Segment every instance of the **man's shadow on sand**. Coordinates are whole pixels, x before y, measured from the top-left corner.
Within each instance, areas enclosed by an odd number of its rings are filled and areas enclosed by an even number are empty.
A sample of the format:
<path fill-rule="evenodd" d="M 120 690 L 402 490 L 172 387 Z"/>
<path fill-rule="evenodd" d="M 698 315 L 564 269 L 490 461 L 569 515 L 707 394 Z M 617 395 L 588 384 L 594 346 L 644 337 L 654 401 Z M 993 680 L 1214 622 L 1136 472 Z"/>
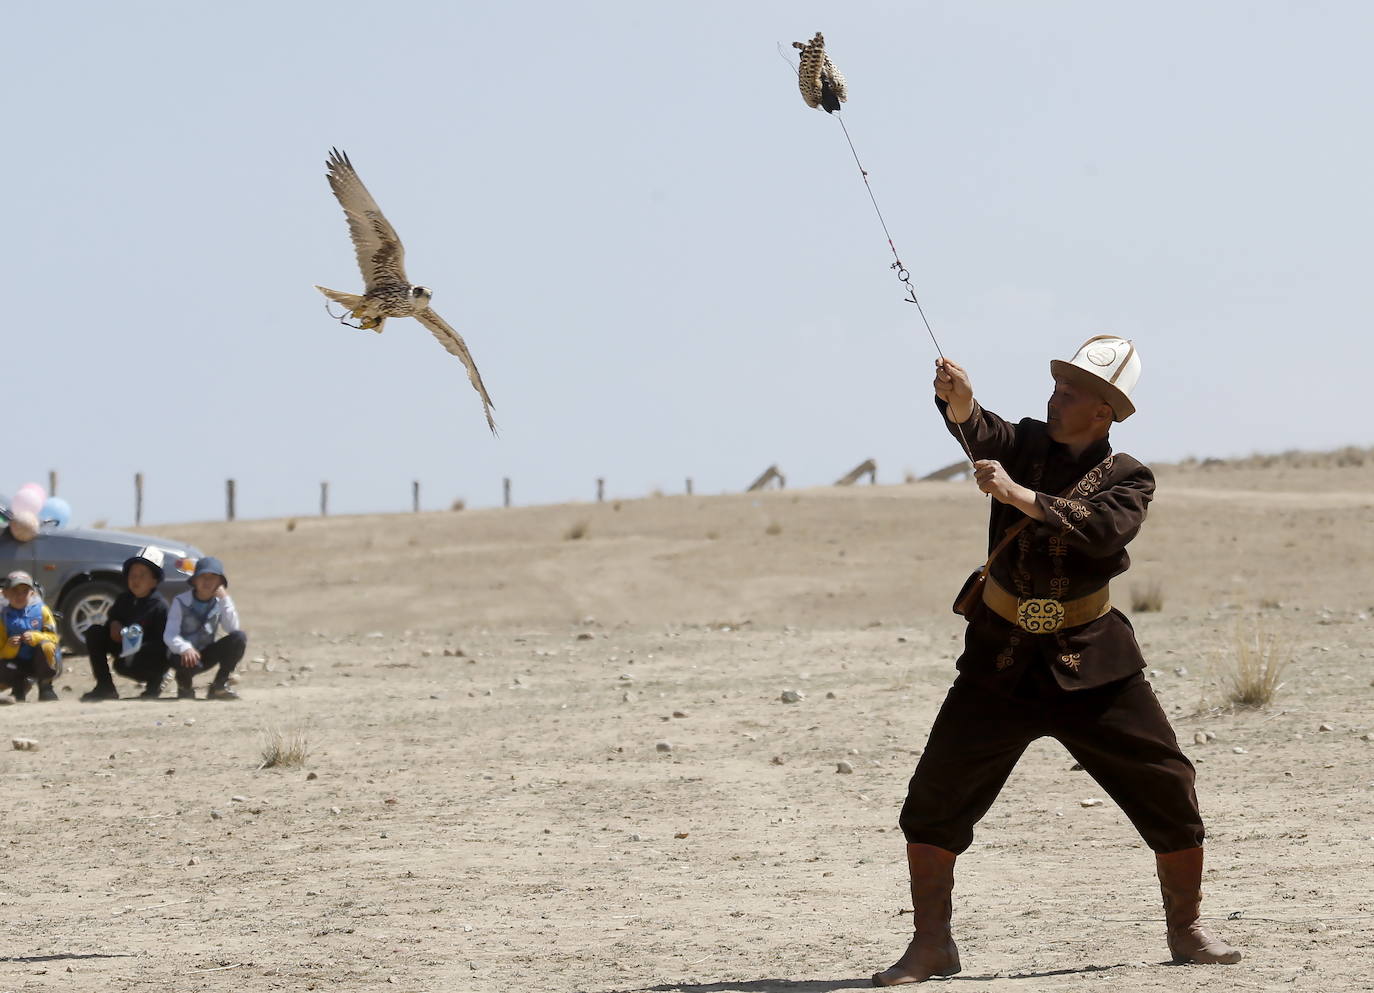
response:
<path fill-rule="evenodd" d="M 662 984 L 652 986 L 623 988 L 614 990 L 584 991 L 580 993 L 822 993 L 859 988 L 873 988 L 871 975 L 851 979 L 829 980 L 803 980 L 763 979 L 732 982 Z M 1025 980 L 1098 973 L 1126 967 L 1126 962 L 1112 965 L 1097 965 L 1032 972 L 1001 972 L 985 975 L 963 974 L 927 981 L 933 983 L 990 982 L 997 980 Z"/>

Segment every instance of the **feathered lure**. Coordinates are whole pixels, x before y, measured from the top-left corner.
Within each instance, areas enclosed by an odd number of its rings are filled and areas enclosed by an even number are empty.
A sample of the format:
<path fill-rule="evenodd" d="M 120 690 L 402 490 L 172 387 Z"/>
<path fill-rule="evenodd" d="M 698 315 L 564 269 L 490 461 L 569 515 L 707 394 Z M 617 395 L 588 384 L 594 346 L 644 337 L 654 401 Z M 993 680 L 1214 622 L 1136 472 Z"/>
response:
<path fill-rule="evenodd" d="M 847 88 L 845 78 L 831 60 L 825 50 L 823 33 L 817 32 L 809 43 L 794 42 L 793 47 L 800 50 L 798 78 L 800 92 L 809 107 L 823 109 L 829 114 L 841 109 L 840 105 L 847 101 Z"/>

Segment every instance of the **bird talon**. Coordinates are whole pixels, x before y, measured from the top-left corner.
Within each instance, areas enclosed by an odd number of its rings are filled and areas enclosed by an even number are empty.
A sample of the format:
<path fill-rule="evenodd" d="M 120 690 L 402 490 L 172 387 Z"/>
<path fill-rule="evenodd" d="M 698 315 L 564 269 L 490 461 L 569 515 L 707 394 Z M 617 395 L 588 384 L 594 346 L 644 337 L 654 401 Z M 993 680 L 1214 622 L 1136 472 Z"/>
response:
<path fill-rule="evenodd" d="M 348 322 L 347 318 L 354 315 L 350 312 L 345 311 L 343 314 L 334 314 L 327 300 L 325 308 L 329 316 L 345 326 L 350 328 L 363 330 L 375 327 L 377 323 L 376 321 L 370 324 L 365 322 L 358 324 L 352 324 Z"/>

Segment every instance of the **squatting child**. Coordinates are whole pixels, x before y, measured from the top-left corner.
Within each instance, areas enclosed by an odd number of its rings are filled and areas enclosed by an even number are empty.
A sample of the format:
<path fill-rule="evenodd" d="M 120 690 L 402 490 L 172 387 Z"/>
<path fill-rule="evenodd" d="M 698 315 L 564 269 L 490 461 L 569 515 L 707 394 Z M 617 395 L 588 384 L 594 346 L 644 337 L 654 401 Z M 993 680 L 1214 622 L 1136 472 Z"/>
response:
<path fill-rule="evenodd" d="M 176 676 L 178 699 L 194 699 L 193 676 L 213 669 L 217 670 L 206 695 L 206 699 L 233 701 L 241 698 L 228 684 L 228 679 L 244 654 L 247 637 L 241 627 L 235 606 L 227 591 L 228 583 L 222 563 L 215 556 L 205 556 L 198 561 L 190 581 L 191 590 L 174 597 L 168 614 L 164 638 Z M 215 637 L 219 628 L 226 633 L 221 637 Z"/>
<path fill-rule="evenodd" d="M 3 611 L 4 641 L 0 645 L 0 689 L 10 688 L 16 701 L 25 700 L 32 681 L 39 683 L 39 701 L 55 701 L 59 698 L 52 685 L 53 679 L 62 672 L 62 661 L 55 619 L 37 591 L 32 577 L 25 571 L 14 571 L 7 575 L 4 589 L 5 607 Z"/>
<path fill-rule="evenodd" d="M 140 697 L 146 700 L 158 700 L 169 663 L 164 635 L 168 612 L 167 602 L 157 590 L 164 577 L 164 554 L 159 548 L 148 546 L 122 563 L 126 590 L 116 598 L 107 615 L 107 623 L 89 627 L 84 637 L 95 683 L 95 687 L 80 697 L 82 703 L 119 699 L 110 664 L 110 655 L 114 656 L 114 672 L 145 685 Z"/>

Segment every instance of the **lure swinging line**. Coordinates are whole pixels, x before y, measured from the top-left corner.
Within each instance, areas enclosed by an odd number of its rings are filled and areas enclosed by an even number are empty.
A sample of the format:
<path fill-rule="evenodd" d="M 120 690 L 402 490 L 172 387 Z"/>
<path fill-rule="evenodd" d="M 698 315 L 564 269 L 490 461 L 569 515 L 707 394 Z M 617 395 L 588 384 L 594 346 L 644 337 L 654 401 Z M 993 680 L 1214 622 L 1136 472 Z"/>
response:
<path fill-rule="evenodd" d="M 840 112 L 840 104 L 847 101 L 847 82 L 825 51 L 823 34 L 818 32 L 809 43 L 794 42 L 793 47 L 801 51 L 797 73 L 800 90 L 808 106 L 824 110 L 838 121 L 881 225 L 895 261 L 890 266 L 906 290 L 905 301 L 914 305 L 941 360 L 947 361 L 911 282 L 910 274 L 900 258 L 868 177 Z M 974 459 L 961 425 L 956 421 L 955 425 L 961 446 L 971 466 Z M 791 65 L 779 44 L 779 54 Z"/>

